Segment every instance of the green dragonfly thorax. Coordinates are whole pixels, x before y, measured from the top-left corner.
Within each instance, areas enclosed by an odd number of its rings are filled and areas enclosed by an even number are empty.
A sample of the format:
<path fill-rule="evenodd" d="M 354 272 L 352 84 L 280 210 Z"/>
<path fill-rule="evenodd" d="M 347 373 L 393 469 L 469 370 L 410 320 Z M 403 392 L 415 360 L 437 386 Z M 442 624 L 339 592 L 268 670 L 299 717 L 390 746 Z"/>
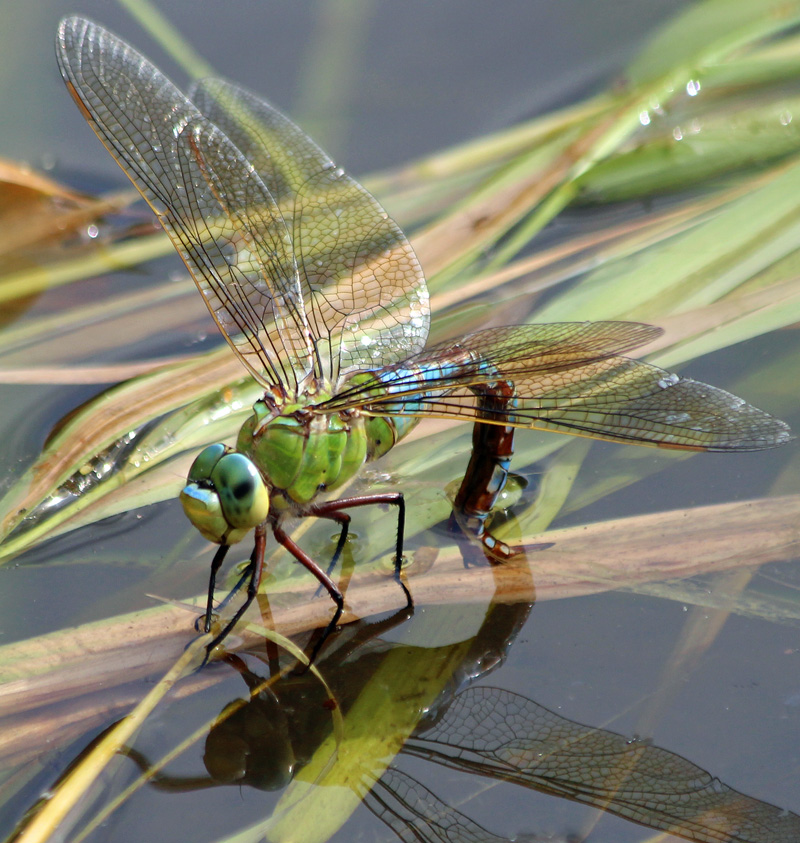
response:
<path fill-rule="evenodd" d="M 270 394 L 255 403 L 252 414 L 243 425 L 239 433 L 235 450 L 221 444 L 211 445 L 204 449 L 192 465 L 181 498 L 186 514 L 204 537 L 216 543 L 233 544 L 244 538 L 248 531 L 266 520 L 271 507 L 276 512 L 292 508 L 301 510 L 323 492 L 333 491 L 355 476 L 366 462 L 382 456 L 418 422 L 414 417 L 371 417 L 356 409 L 324 414 L 312 406 L 293 403 L 280 405 Z"/>
<path fill-rule="evenodd" d="M 309 408 L 300 408 L 275 415 L 268 400 L 256 402 L 253 415 L 242 425 L 237 442 L 237 450 L 249 456 L 258 468 L 274 497 L 283 497 L 287 502 L 302 505 L 310 502 L 322 491 L 336 488 L 354 476 L 367 459 L 367 438 L 363 417 L 360 413 L 351 411 L 329 414 L 315 412 Z"/>

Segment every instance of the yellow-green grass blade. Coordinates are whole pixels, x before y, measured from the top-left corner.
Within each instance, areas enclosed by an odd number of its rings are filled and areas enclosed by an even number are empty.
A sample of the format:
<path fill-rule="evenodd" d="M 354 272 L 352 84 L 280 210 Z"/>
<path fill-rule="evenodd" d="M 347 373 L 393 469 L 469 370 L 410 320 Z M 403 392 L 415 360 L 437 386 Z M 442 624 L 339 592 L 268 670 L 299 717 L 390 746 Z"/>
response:
<path fill-rule="evenodd" d="M 724 110 L 704 108 L 700 102 L 694 110 L 676 115 L 654 116 L 648 129 L 625 149 L 586 172 L 578 181 L 579 200 L 608 202 L 650 198 L 660 193 L 692 189 L 717 177 L 763 167 L 772 161 L 796 154 L 800 145 L 800 129 L 792 116 L 800 111 L 800 101 L 796 99 L 776 99 L 763 106 L 736 108 L 734 104 Z"/>
<path fill-rule="evenodd" d="M 531 565 L 538 600 L 558 599 L 744 567 L 768 561 L 791 560 L 797 549 L 796 516 L 798 493 L 776 498 L 765 498 L 628 517 L 612 521 L 552 530 L 553 547 L 535 552 L 525 564 L 471 569 L 466 576 L 459 550 L 444 550 L 429 571 L 409 577 L 410 587 L 419 605 L 524 601 L 530 597 Z M 165 604 L 146 611 L 127 614 L 0 647 L 0 718 L 27 712 L 32 716 L 44 707 L 115 687 L 168 668 L 192 636 L 191 619 L 200 614 L 200 607 Z M 323 623 L 332 611 L 327 600 L 308 600 L 312 584 L 300 594 L 287 592 L 284 607 L 280 588 L 269 589 L 276 627 L 282 635 L 294 635 Z M 349 605 L 366 616 L 403 607 L 403 595 L 389 576 L 361 578 L 360 570 L 347 592 Z M 246 646 L 259 642 L 258 632 L 243 627 L 238 645 Z M 795 618 L 796 608 L 787 614 L 776 613 L 770 620 Z M 4 734 L 3 751 L 8 751 L 15 735 Z"/>
<path fill-rule="evenodd" d="M 571 291 L 546 305 L 536 314 L 543 321 L 569 321 L 577 319 L 639 318 L 645 320 L 654 316 L 681 312 L 716 301 L 793 251 L 800 210 L 796 191 L 800 183 L 800 165 L 774 173 L 770 181 L 752 192 L 733 199 L 728 205 L 687 231 L 640 255 L 602 267 L 584 277 Z"/>
<path fill-rule="evenodd" d="M 683 39 L 681 49 L 663 53 L 658 37 L 653 52 L 659 54 L 659 61 L 651 60 L 650 51 L 646 51 L 640 60 L 647 71 L 639 72 L 640 65 L 636 63 L 628 70 L 628 91 L 619 95 L 607 114 L 585 127 L 583 135 L 564 153 L 568 166 L 561 171 L 556 167 L 551 192 L 534 196 L 528 206 L 529 218 L 498 249 L 494 260 L 500 264 L 515 254 L 548 222 L 578 196 L 579 179 L 596 165 L 616 152 L 641 124 L 641 116 L 653 108 L 663 109 L 707 65 L 721 61 L 742 49 L 768 36 L 774 36 L 791 28 L 800 18 L 800 3 L 782 4 L 780 12 L 773 15 L 756 14 L 754 4 L 740 16 L 728 16 L 719 0 L 708 0 L 700 5 L 704 7 L 704 22 L 709 28 L 709 38 L 697 40 L 692 21 L 680 18 L 667 28 L 666 41 Z M 717 28 L 711 29 L 712 20 L 717 20 Z M 519 202 L 522 196 L 515 196 L 514 201 Z"/>
<path fill-rule="evenodd" d="M 702 0 L 692 4 L 662 27 L 628 67 L 626 74 L 632 84 L 646 84 L 669 73 L 677 66 L 695 64 L 697 57 L 721 52 L 729 53 L 744 46 L 789 29 L 800 19 L 800 3 L 777 0 Z"/>

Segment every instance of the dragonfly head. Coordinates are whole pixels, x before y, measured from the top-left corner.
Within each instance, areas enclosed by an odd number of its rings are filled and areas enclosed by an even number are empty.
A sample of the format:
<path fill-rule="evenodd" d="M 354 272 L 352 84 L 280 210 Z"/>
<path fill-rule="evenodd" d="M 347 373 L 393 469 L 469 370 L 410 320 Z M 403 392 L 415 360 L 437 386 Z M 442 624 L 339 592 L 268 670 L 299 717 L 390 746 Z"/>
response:
<path fill-rule="evenodd" d="M 270 502 L 268 489 L 254 463 L 246 456 L 222 444 L 216 444 L 207 447 L 200 453 L 191 466 L 186 485 L 179 496 L 187 517 L 207 540 L 220 544 L 233 544 L 243 539 L 251 529 L 262 523 L 268 515 Z"/>

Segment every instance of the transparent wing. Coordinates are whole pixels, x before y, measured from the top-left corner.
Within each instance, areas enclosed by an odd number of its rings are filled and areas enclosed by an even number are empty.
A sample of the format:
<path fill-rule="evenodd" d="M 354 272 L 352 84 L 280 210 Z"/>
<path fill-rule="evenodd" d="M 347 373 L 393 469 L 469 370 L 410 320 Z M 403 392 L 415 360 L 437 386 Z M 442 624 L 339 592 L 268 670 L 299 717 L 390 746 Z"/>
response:
<path fill-rule="evenodd" d="M 428 335 L 429 317 L 428 295 L 423 272 L 406 237 L 370 193 L 338 167 L 301 129 L 270 105 L 249 92 L 223 81 L 212 79 L 201 82 L 190 90 L 191 101 L 215 124 L 220 127 L 250 161 L 280 208 L 294 245 L 307 318 L 315 344 L 320 374 L 334 384 L 340 375 L 353 370 L 375 368 L 396 362 L 422 351 Z"/>
<path fill-rule="evenodd" d="M 800 816 L 736 791 L 688 760 L 667 750 L 605 730 L 592 728 L 564 718 L 526 698 L 499 688 L 478 686 L 459 693 L 435 725 L 409 740 L 402 751 L 452 768 L 469 771 L 597 807 L 646 826 L 697 841 L 737 841 L 753 843 L 795 841 L 800 833 Z"/>
<path fill-rule="evenodd" d="M 389 767 L 365 799 L 365 803 L 375 816 L 391 828 L 402 843 L 508 843 L 508 838 L 495 835 L 447 804 L 412 777 L 396 768 Z"/>
<path fill-rule="evenodd" d="M 727 392 L 668 372 L 644 362 L 619 355 L 658 336 L 659 329 L 634 323 L 601 322 L 514 326 L 477 332 L 457 342 L 434 346 L 402 363 L 364 376 L 319 409 L 364 406 L 368 414 L 455 417 L 521 427 L 545 429 L 622 442 L 648 443 L 667 447 L 716 450 L 753 450 L 781 445 L 790 438 L 789 426 Z"/>
<path fill-rule="evenodd" d="M 239 149 L 143 56 L 107 30 L 80 17 L 69 17 L 60 24 L 57 43 L 58 62 L 68 88 L 95 132 L 154 210 L 194 278 L 221 330 L 242 360 L 265 385 L 285 385 L 298 391 L 312 370 L 313 346 L 308 328 L 292 236 L 272 196 Z"/>

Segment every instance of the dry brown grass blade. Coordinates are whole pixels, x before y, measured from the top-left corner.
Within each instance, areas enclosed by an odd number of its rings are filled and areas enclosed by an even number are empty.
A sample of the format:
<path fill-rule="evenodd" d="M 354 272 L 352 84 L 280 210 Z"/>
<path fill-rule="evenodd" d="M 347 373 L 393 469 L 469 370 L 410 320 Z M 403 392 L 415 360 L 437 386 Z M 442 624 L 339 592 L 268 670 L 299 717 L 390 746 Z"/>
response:
<path fill-rule="evenodd" d="M 414 248 L 429 278 L 452 264 L 455 257 L 462 260 L 466 254 L 474 254 L 493 242 L 526 214 L 564 181 L 576 165 L 616 123 L 622 110 L 614 110 L 600 118 L 559 154 L 540 168 L 536 168 L 523 179 L 516 180 L 502 189 L 494 191 L 480 202 L 474 202 L 449 214 L 414 236 Z"/>
<path fill-rule="evenodd" d="M 4 188 L 13 186 L 25 189 L 32 195 L 38 195 L 73 202 L 79 204 L 87 200 L 86 196 L 63 186 L 58 182 L 34 170 L 24 163 L 8 159 L 0 158 L 0 184 Z"/>
<path fill-rule="evenodd" d="M 561 261 L 573 259 L 585 252 L 588 264 L 594 265 L 603 258 L 602 248 L 610 249 L 620 241 L 631 242 L 631 238 L 638 233 L 644 239 L 652 238 L 657 239 L 667 231 L 668 236 L 673 236 L 683 224 L 690 225 L 699 214 L 714 204 L 706 203 L 689 210 L 681 209 L 630 221 L 574 238 L 512 263 L 487 275 L 481 275 L 455 288 L 432 294 L 431 299 L 432 312 L 439 313 L 454 305 L 461 304 L 471 298 L 494 293 L 504 285 L 530 274 L 557 267 L 555 271 L 533 284 L 526 284 L 526 294 L 531 295 L 563 282 L 564 277 L 558 266 Z"/>
<path fill-rule="evenodd" d="M 128 189 L 98 199 L 76 192 L 18 162 L 0 158 L 0 254 L 5 256 L 22 252 L 37 244 L 60 239 L 104 215 L 124 208 L 138 197 L 138 193 Z"/>
<path fill-rule="evenodd" d="M 132 363 L 89 366 L 68 366 L 48 367 L 44 366 L 22 367 L 6 370 L 0 369 L 0 384 L 52 384 L 56 385 L 79 384 L 95 384 L 114 383 L 144 375 L 166 365 L 177 365 L 193 359 L 185 354 L 178 357 L 161 358 L 154 360 L 140 360 Z"/>
<path fill-rule="evenodd" d="M 49 794 L 16 839 L 21 843 L 45 843 L 57 833 L 69 814 L 85 797 L 102 770 L 118 755 L 120 749 L 134 736 L 146 719 L 167 693 L 184 677 L 190 675 L 199 664 L 202 653 L 201 643 L 196 641 L 181 655 L 177 661 L 131 712 L 118 722 L 99 739 Z"/>
<path fill-rule="evenodd" d="M 493 597 L 500 602 L 529 602 L 587 595 L 649 582 L 681 578 L 790 559 L 800 550 L 800 529 L 796 519 L 800 496 L 794 495 L 644 515 L 548 532 L 552 548 L 531 554 L 529 560 L 494 568 L 465 568 L 456 550 L 443 554 L 427 572 L 409 577 L 416 605 L 485 602 Z M 166 670 L 193 637 L 191 612 L 179 606 L 165 605 L 156 608 L 17 643 L 0 649 L 0 758 L 19 757 L 29 746 L 40 746 L 64 731 L 62 702 L 82 698 L 72 717 L 77 729 L 91 716 L 104 716 L 131 703 L 124 690 L 122 704 L 113 689 Z M 402 597 L 395 583 L 384 578 L 356 576 L 347 593 L 346 621 L 397 608 Z M 291 636 L 326 624 L 332 608 L 326 599 L 312 600 L 309 591 L 286 608 L 272 606 L 272 617 L 280 634 Z M 239 645 L 252 645 L 264 639 L 242 628 Z M 95 694 L 103 695 L 104 705 L 91 701 Z M 531 593 L 531 570 L 536 594 Z"/>

